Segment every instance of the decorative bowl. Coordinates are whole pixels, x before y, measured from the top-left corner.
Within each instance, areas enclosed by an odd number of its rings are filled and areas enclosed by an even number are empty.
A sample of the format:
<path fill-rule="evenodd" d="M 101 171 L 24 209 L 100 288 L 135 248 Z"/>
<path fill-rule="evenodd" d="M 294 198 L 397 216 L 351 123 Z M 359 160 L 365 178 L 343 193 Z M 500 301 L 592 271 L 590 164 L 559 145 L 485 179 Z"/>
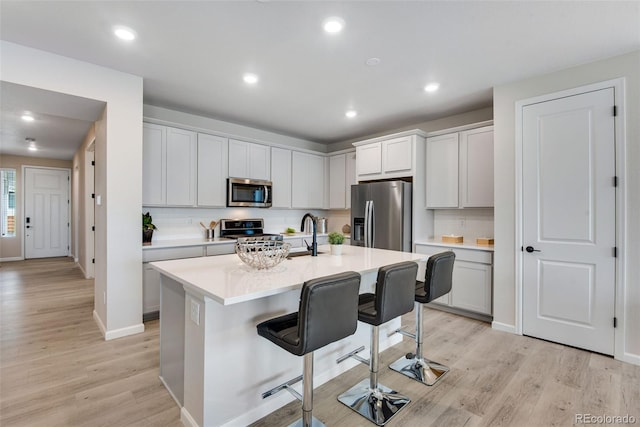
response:
<path fill-rule="evenodd" d="M 249 239 L 239 238 L 236 244 L 235 250 L 240 259 L 246 264 L 252 268 L 260 270 L 268 269 L 274 267 L 287 258 L 290 248 L 290 244 L 286 243 L 281 240 L 263 239 Z"/>

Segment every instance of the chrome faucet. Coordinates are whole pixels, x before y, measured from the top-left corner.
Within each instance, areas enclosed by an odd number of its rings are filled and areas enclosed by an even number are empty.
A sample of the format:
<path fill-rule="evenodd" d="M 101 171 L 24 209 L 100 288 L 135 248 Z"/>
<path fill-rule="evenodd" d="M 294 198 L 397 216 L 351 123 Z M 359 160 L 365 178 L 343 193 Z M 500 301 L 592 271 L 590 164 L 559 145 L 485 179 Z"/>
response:
<path fill-rule="evenodd" d="M 312 244 L 310 247 L 307 243 L 307 250 L 311 251 L 311 256 L 317 256 L 317 217 L 312 215 L 311 213 L 307 213 L 303 216 L 300 229 L 302 230 L 304 228 L 305 220 L 309 217 L 312 221 Z M 309 231 L 306 228 L 305 231 Z"/>

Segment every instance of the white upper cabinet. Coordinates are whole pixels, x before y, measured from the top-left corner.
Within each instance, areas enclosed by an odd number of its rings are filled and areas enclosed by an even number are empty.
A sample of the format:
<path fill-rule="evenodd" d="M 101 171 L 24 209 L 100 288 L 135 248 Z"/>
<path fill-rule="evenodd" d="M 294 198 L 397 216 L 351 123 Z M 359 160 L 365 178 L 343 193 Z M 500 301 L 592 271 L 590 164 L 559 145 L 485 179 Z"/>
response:
<path fill-rule="evenodd" d="M 459 143 L 459 137 L 458 133 L 454 133 L 430 138 L 426 139 L 426 202 L 428 208 L 457 208 L 459 203 L 458 198 L 458 175 L 459 157 L 458 153 Z"/>
<path fill-rule="evenodd" d="M 416 171 L 416 162 L 415 155 L 417 143 L 423 143 L 424 133 L 418 130 L 414 130 L 354 143 L 356 147 L 356 158 L 357 180 L 362 181 L 393 178 L 410 177 L 414 176 Z"/>
<path fill-rule="evenodd" d="M 413 158 L 413 149 L 412 138 L 408 136 L 396 138 L 385 141 L 382 142 L 382 149 L 383 169 L 385 173 L 412 172 Z"/>
<path fill-rule="evenodd" d="M 230 177 L 270 180 L 271 174 L 271 162 L 270 147 L 265 145 L 230 139 L 229 142 L 228 172 Z"/>
<path fill-rule="evenodd" d="M 382 173 L 382 151 L 381 142 L 356 147 L 357 157 L 357 173 L 358 177 L 374 176 Z"/>
<path fill-rule="evenodd" d="M 145 123 L 143 125 L 143 192 L 142 199 L 145 206 L 166 205 L 166 127 Z"/>
<path fill-rule="evenodd" d="M 194 206 L 196 202 L 196 162 L 197 146 L 196 133 L 185 130 L 145 123 L 143 127 L 143 206 Z"/>
<path fill-rule="evenodd" d="M 271 159 L 272 171 L 271 175 L 272 187 L 272 207 L 276 208 L 290 208 L 292 199 L 292 154 L 291 150 L 273 147 L 271 149 Z"/>
<path fill-rule="evenodd" d="M 226 206 L 226 179 L 228 175 L 228 139 L 223 137 L 205 134 L 198 134 L 197 181 L 197 202 L 198 206 L 222 207 Z"/>
<path fill-rule="evenodd" d="M 350 210 L 351 206 L 351 186 L 357 184 L 356 165 L 356 152 L 345 153 L 346 159 L 346 187 L 345 191 L 346 193 L 345 208 Z"/>
<path fill-rule="evenodd" d="M 486 126 L 460 132 L 455 132 L 427 138 L 426 147 L 426 208 L 436 208 L 493 207 L 493 126 Z"/>
<path fill-rule="evenodd" d="M 462 132 L 460 134 L 460 207 L 494 207 L 494 181 L 493 141 L 494 137 L 493 126 L 489 126 Z"/>
<path fill-rule="evenodd" d="M 292 154 L 292 208 L 299 209 L 320 209 L 324 208 L 324 184 L 325 180 L 324 161 L 324 156 L 294 151 Z"/>
<path fill-rule="evenodd" d="M 344 154 L 331 156 L 329 159 L 329 209 L 346 209 L 346 155 Z"/>
<path fill-rule="evenodd" d="M 356 176 L 355 172 L 356 166 L 356 155 L 354 151 L 349 153 L 340 154 L 329 157 L 329 209 L 349 209 L 351 204 L 351 185 L 356 184 Z"/>
<path fill-rule="evenodd" d="M 167 168 L 166 179 L 167 205 L 172 206 L 196 206 L 196 183 L 197 161 L 197 140 L 196 133 L 180 129 L 167 127 L 167 157 L 166 162 Z"/>

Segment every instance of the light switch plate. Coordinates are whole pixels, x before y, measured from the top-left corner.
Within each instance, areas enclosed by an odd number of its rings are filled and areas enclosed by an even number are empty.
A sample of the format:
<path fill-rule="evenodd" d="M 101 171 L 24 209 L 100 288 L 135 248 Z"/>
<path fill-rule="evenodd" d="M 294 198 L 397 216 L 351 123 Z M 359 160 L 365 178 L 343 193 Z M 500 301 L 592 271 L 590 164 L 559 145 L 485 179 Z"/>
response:
<path fill-rule="evenodd" d="M 197 325 L 199 325 L 199 314 L 200 304 L 197 302 L 192 300 L 191 303 L 191 311 L 190 309 L 191 314 L 190 317 L 193 322 Z"/>

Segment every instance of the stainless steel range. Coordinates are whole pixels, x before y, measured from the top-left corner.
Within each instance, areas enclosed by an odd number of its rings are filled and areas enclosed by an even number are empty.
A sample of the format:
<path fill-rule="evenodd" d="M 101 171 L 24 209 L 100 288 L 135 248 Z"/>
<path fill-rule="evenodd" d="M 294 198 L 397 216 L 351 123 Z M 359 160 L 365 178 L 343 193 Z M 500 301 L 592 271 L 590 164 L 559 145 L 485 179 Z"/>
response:
<path fill-rule="evenodd" d="M 246 239 L 250 239 L 254 238 L 258 239 L 282 240 L 282 235 L 278 234 L 274 234 L 264 233 L 264 220 L 260 218 L 256 219 L 221 219 L 220 224 L 220 238 L 238 239 L 242 238 Z"/>

